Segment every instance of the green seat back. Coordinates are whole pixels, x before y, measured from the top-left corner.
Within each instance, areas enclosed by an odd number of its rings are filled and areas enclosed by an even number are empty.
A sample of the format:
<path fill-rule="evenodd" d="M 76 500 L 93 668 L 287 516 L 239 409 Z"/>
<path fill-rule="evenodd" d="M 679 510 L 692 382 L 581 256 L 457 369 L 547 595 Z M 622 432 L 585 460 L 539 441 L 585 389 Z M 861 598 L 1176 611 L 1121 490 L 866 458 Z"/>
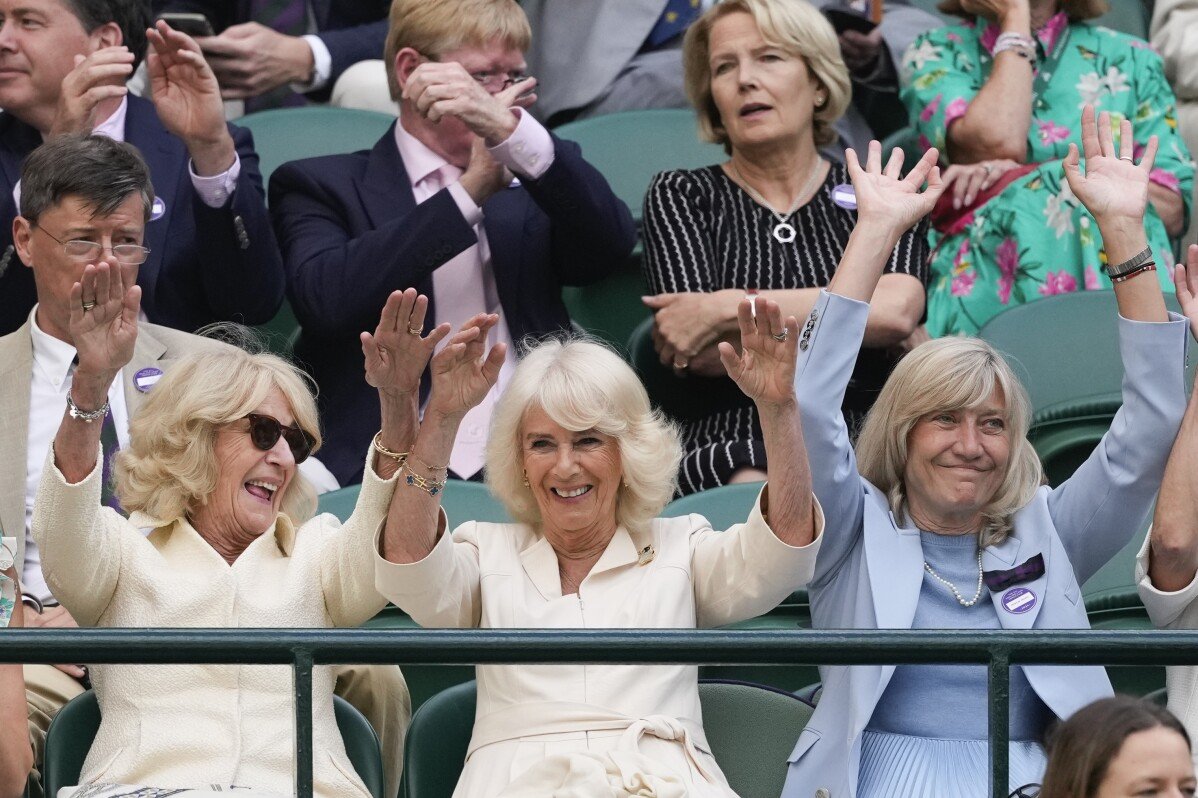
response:
<path fill-rule="evenodd" d="M 586 160 L 602 173 L 617 196 L 626 203 L 639 225 L 644 197 L 651 180 L 658 172 L 675 169 L 693 169 L 724 161 L 727 157 L 722 147 L 699 139 L 695 114 L 689 109 L 653 109 L 611 113 L 567 123 L 556 128 L 553 132 L 561 138 L 578 143 Z"/>
<path fill-rule="evenodd" d="M 787 758 L 814 708 L 790 693 L 758 685 L 739 682 L 699 682 L 704 728 L 714 755 L 734 791 L 742 798 L 775 798 L 781 793 L 787 770 Z M 402 798 L 450 798 L 462 770 L 474 722 L 476 702 L 476 682 L 469 682 L 449 689 L 427 701 L 413 717 L 405 743 Z"/>
<path fill-rule="evenodd" d="M 100 709 L 94 691 L 88 690 L 68 702 L 55 717 L 47 732 L 44 756 L 43 779 L 44 795 L 56 796 L 60 788 L 78 784 L 83 765 L 101 721 Z M 345 745 L 349 760 L 373 798 L 385 798 L 383 767 L 378 739 L 371 725 L 358 710 L 338 696 L 334 696 L 334 708 L 337 724 Z"/>
<path fill-rule="evenodd" d="M 1135 584 L 1135 559 L 1151 525 L 1151 516 L 1121 550 L 1082 585 L 1082 595 L 1088 612 L 1100 612 L 1108 610 L 1134 609 L 1142 607 Z"/>
<path fill-rule="evenodd" d="M 714 529 L 721 530 L 746 520 L 764 483 L 754 482 L 728 485 L 688 495 L 672 501 L 662 512 L 663 517 L 678 517 L 694 513 L 704 516 L 711 524 Z"/>
<path fill-rule="evenodd" d="M 507 522 L 511 520 L 502 504 L 492 496 L 483 483 L 449 479 L 441 496 L 441 502 L 449 519 L 452 528 L 471 520 L 494 522 Z M 318 498 L 318 513 L 331 513 L 344 522 L 352 512 L 361 489 L 361 485 L 353 485 L 322 494 Z"/>
<path fill-rule="evenodd" d="M 352 512 L 356 503 L 361 489 L 361 484 L 345 487 L 318 495 L 317 514 L 331 513 L 344 523 Z"/>
<path fill-rule="evenodd" d="M 371 148 L 396 120 L 395 116 L 371 111 L 312 105 L 303 107 L 268 110 L 250 114 L 236 120 L 235 124 L 249 129 L 253 134 L 255 147 L 260 159 L 260 170 L 265 185 L 276 168 L 286 162 L 305 158 L 351 152 Z"/>
<path fill-rule="evenodd" d="M 586 286 L 563 286 L 562 297 L 572 321 L 588 333 L 609 345 L 623 356 L 627 357 L 626 342 L 633 329 L 652 314 L 640 299 L 650 291 L 639 266 L 641 254 L 639 248 L 629 261 L 602 280 Z"/>
<path fill-rule="evenodd" d="M 652 341 L 653 318 L 643 319 L 629 337 L 627 347 L 631 362 L 646 389 L 653 404 L 675 419 L 695 421 L 743 402 L 744 396 L 734 382 L 726 378 L 712 378 L 690 375 L 683 377 L 675 375 L 672 369 L 661 363 Z"/>

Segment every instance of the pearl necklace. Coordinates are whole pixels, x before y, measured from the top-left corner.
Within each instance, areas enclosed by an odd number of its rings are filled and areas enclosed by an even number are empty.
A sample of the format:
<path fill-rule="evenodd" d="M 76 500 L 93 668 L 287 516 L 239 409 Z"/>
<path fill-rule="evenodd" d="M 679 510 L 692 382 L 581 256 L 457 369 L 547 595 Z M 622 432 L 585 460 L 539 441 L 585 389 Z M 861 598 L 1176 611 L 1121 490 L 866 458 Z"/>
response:
<path fill-rule="evenodd" d="M 799 193 L 790 209 L 784 214 L 777 210 L 744 179 L 733 161 L 729 160 L 729 165 L 737 181 L 754 200 L 772 213 L 778 221 L 773 230 L 773 236 L 780 243 L 789 243 L 794 241 L 796 237 L 796 228 L 788 221 L 799 208 L 804 199 L 815 185 L 820 176 L 824 162 L 822 158 L 817 158 L 816 166 L 807 182 Z"/>
<path fill-rule="evenodd" d="M 924 564 L 925 570 L 936 580 L 946 586 L 947 586 L 959 604 L 967 608 L 974 606 L 979 600 L 982 594 L 983 586 L 982 551 L 979 547 L 977 558 L 977 562 L 979 574 L 978 579 L 977 590 L 973 599 L 967 601 L 963 598 L 954 584 L 937 574 L 930 564 L 925 559 Z"/>

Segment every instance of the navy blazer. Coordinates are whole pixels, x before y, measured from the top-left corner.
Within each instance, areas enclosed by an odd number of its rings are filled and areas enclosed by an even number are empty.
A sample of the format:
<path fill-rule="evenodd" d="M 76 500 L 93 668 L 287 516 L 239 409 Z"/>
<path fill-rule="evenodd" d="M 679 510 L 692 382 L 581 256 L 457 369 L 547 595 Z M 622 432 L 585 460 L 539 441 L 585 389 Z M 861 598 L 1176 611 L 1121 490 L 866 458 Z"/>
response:
<path fill-rule="evenodd" d="M 327 99 L 336 80 L 348 67 L 360 61 L 370 59 L 382 59 L 387 31 L 390 0 L 313 0 L 309 3 L 316 25 L 316 34 L 328 48 L 331 58 L 331 71 L 329 84 L 310 94 L 315 99 Z M 251 16 L 249 0 L 155 0 L 153 6 L 155 15 L 165 12 L 182 12 L 203 13 L 212 23 L 217 33 L 232 25 L 250 21 Z"/>
<path fill-rule="evenodd" d="M 273 173 L 270 185 L 270 203 L 288 274 L 288 295 L 303 330 L 295 354 L 316 380 L 326 443 L 319 456 L 343 485 L 361 481 L 363 453 L 380 424 L 377 392 L 365 382 L 359 332 L 375 330 L 381 310 L 392 290 L 414 287 L 431 298 L 426 328 L 436 325 L 432 275 L 436 269 L 478 241 L 447 188 L 417 206 L 396 142 L 394 124 L 371 150 L 286 163 Z M 570 319 L 561 297 L 561 286 L 590 284 L 612 273 L 626 261 L 635 244 L 635 229 L 629 209 L 614 195 L 601 173 L 584 161 L 578 145 L 553 137 L 554 162 L 542 176 L 496 193 L 482 207 L 500 305 L 514 341 L 570 329 Z"/>
<path fill-rule="evenodd" d="M 250 131 L 229 125 L 241 163 L 237 189 L 222 208 L 211 208 L 196 195 L 189 173 L 190 157 L 182 140 L 165 130 L 151 102 L 129 95 L 125 129 L 126 141 L 138 148 L 149 167 L 155 195 L 165 203 L 165 214 L 147 224 L 144 244 L 151 250 L 148 260 L 139 267 L 138 282 L 143 291 L 141 308 L 151 322 L 189 332 L 216 321 L 234 321 L 250 325 L 268 322 L 280 308 L 284 293 L 284 273 L 280 254 L 271 226 L 256 155 Z M 12 250 L 12 224 L 17 212 L 12 194 L 26 156 L 42 142 L 39 132 L 10 114 L 0 114 L 0 252 L 0 336 L 23 326 L 37 298 L 32 273 Z"/>
<path fill-rule="evenodd" d="M 1121 356 L 1124 364 L 1123 405 L 1093 454 L 1058 488 L 1039 487 L 1031 501 L 1014 515 L 1013 529 L 1002 543 L 982 549 L 984 570 L 1008 570 L 1039 554 L 1044 558 L 1044 574 L 1019 586 L 1037 598 L 1025 612 L 1005 611 L 1002 590 L 990 594 L 1003 629 L 1089 629 L 1080 586 L 1131 539 L 1150 511 L 1186 406 L 1185 363 L 1189 324 L 1174 314 L 1168 323 L 1119 322 Z M 919 529 L 891 512 L 887 495 L 860 475 L 840 407 L 865 328 L 870 305 L 823 291 L 803 331 L 795 381 L 815 493 L 826 515 L 825 532 L 809 588 L 814 628 L 910 629 L 923 583 L 923 555 Z M 823 697 L 792 751 L 783 798 L 851 798 L 856 795 L 862 736 L 894 672 L 895 665 L 821 667 Z M 1057 717 L 1065 718 L 1088 703 L 1111 694 L 1111 685 L 1102 666 L 1021 666 L 1033 690 Z"/>

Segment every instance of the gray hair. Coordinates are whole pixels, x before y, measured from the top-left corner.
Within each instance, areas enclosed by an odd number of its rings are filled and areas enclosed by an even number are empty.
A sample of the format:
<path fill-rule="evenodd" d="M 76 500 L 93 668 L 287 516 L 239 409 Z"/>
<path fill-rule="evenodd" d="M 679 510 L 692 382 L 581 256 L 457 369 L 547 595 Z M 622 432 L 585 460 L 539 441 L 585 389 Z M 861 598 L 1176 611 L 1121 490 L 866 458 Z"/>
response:
<path fill-rule="evenodd" d="M 996 492 L 982 509 L 984 521 L 979 540 L 983 547 L 1001 543 L 1011 531 L 1013 514 L 1030 502 L 1044 478 L 1039 458 L 1027 437 L 1031 419 L 1031 403 L 1022 384 L 1000 353 L 980 338 L 947 337 L 922 344 L 900 360 L 866 418 L 856 446 L 859 474 L 888 495 L 890 507 L 897 519 L 907 514 L 905 477 L 909 433 L 920 419 L 932 413 L 977 407 L 998 392 L 1002 395 L 1010 439 L 1010 454 L 1006 473 Z"/>
<path fill-rule="evenodd" d="M 29 155 L 23 165 L 21 179 L 20 215 L 34 224 L 42 213 L 58 205 L 69 196 L 77 197 L 92 209 L 94 216 L 109 216 L 132 195 L 139 195 L 142 202 L 145 221 L 149 221 L 154 196 L 149 169 L 134 146 L 100 135 L 69 135 L 48 140 Z"/>
<path fill-rule="evenodd" d="M 682 455 L 679 433 L 649 401 L 645 388 L 631 367 L 617 353 L 590 339 L 574 337 L 535 343 L 518 364 L 510 382 L 494 408 L 486 451 L 486 480 L 491 492 L 499 498 L 513 519 L 536 527 L 541 521 L 539 508 L 531 491 L 522 480 L 523 451 L 521 429 L 527 413 L 532 407 L 540 407 L 556 423 L 573 432 L 592 429 L 617 439 L 624 481 L 617 498 L 616 521 L 631 531 L 643 532 L 675 493 L 678 468 Z"/>

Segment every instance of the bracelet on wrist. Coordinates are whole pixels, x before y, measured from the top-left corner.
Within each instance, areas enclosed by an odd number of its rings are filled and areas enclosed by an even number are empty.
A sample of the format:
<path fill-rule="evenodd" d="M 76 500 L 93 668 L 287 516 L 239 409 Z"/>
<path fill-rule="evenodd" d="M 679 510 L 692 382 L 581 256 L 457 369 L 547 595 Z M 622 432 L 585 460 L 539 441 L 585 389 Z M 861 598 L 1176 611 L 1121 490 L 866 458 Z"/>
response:
<path fill-rule="evenodd" d="M 70 393 L 68 391 L 66 400 L 69 416 L 74 419 L 89 423 L 104 419 L 108 412 L 110 406 L 107 400 L 97 409 L 89 411 L 82 410 L 75 404 Z"/>
<path fill-rule="evenodd" d="M 374 436 L 372 444 L 374 450 L 379 454 L 394 460 L 402 465 L 409 456 L 410 452 L 397 452 L 389 449 L 381 443 L 381 430 Z"/>
<path fill-rule="evenodd" d="M 1118 278 L 1126 276 L 1138 271 L 1140 267 L 1152 260 L 1152 251 L 1150 246 L 1146 248 L 1127 260 L 1113 265 L 1109 263 L 1103 267 L 1105 272 L 1110 279 L 1114 281 Z"/>
<path fill-rule="evenodd" d="M 434 478 L 426 478 L 414 472 L 409 463 L 404 462 L 400 469 L 406 472 L 406 476 L 404 479 L 405 484 L 416 487 L 432 496 L 438 495 L 444 488 L 446 484 L 446 480 L 438 480 Z"/>
<path fill-rule="evenodd" d="M 1156 265 L 1154 261 L 1149 261 L 1132 270 L 1110 278 L 1112 283 L 1116 284 L 1124 282 L 1147 272 L 1156 272 Z"/>
<path fill-rule="evenodd" d="M 448 466 L 433 466 L 426 463 L 413 453 L 409 455 L 409 461 L 413 461 L 422 467 L 431 474 L 440 471 L 448 473 Z"/>

